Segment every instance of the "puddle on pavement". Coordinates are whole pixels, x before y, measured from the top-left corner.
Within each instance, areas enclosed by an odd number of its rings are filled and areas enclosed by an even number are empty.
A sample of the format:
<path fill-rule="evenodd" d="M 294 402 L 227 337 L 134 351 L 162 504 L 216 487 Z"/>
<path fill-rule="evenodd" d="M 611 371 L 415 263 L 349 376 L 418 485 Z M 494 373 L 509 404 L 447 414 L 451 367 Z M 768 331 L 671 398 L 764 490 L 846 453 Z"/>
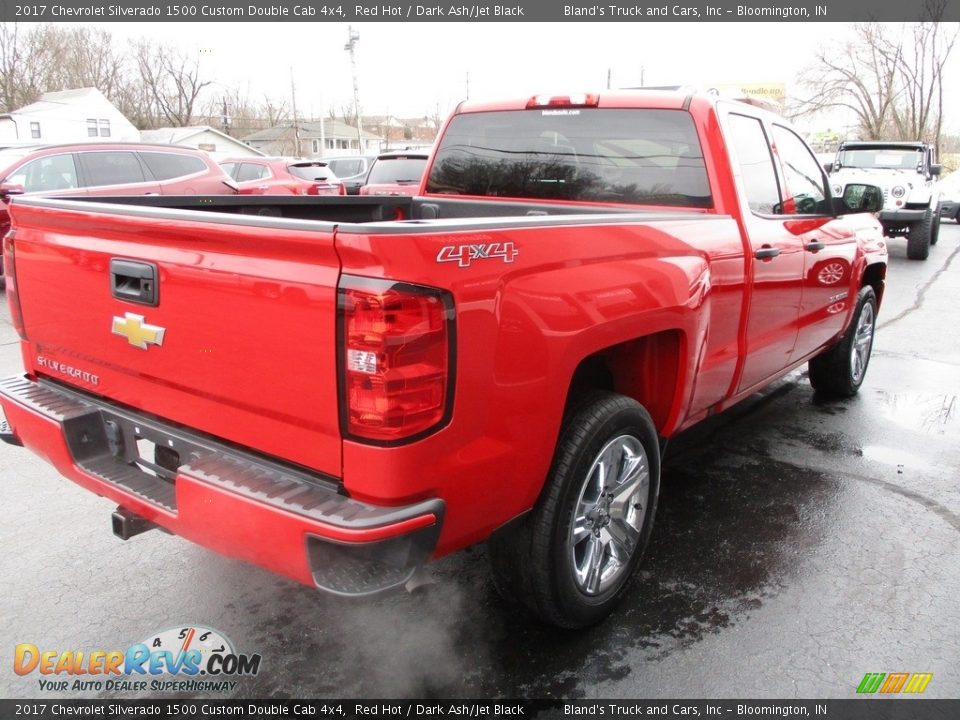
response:
<path fill-rule="evenodd" d="M 927 434 L 944 435 L 948 427 L 956 424 L 960 410 L 960 403 L 956 394 L 911 394 L 889 393 L 885 391 L 877 391 L 877 396 L 882 403 L 881 410 L 884 417 L 906 428 Z"/>
<path fill-rule="evenodd" d="M 901 469 L 905 467 L 910 467 L 914 468 L 921 467 L 925 468 L 930 467 L 930 463 L 928 459 L 906 452 L 902 448 L 881 446 L 864 446 L 862 449 L 862 454 L 865 459 L 888 465 L 892 465 Z"/>

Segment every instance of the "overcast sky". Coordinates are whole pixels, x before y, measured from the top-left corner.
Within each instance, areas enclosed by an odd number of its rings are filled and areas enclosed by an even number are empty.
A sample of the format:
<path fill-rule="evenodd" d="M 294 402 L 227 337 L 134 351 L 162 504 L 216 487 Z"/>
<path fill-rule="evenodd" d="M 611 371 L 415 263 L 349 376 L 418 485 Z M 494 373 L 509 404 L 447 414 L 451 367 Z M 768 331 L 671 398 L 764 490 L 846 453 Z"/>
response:
<path fill-rule="evenodd" d="M 356 50 L 361 106 L 366 114 L 391 114 L 403 117 L 431 115 L 439 102 L 441 116 L 467 95 L 467 73 L 471 100 L 559 91 L 567 93 L 605 88 L 609 68 L 613 87 L 626 87 L 646 85 L 745 83 L 786 83 L 789 91 L 818 45 L 847 36 L 851 26 L 845 23 L 578 23 L 354 23 L 360 37 Z M 205 74 L 226 86 L 249 87 L 251 95 L 289 100 L 291 67 L 296 84 L 298 114 L 307 117 L 324 115 L 328 106 L 338 110 L 353 99 L 349 54 L 343 49 L 348 35 L 347 23 L 236 23 L 111 23 L 105 26 L 119 39 L 148 36 L 180 46 L 191 52 L 200 50 Z M 951 58 L 950 77 L 957 78 L 958 57 Z M 958 124 L 948 117 L 949 129 Z"/>

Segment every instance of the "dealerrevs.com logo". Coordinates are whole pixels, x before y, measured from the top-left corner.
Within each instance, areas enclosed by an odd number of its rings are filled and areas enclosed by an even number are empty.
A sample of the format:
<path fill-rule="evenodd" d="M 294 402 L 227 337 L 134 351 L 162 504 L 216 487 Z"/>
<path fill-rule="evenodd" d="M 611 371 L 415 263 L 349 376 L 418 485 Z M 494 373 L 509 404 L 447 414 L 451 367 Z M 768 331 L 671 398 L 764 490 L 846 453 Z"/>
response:
<path fill-rule="evenodd" d="M 226 692 L 236 688 L 238 676 L 255 676 L 260 670 L 261 654 L 237 654 L 232 644 L 223 634 L 213 629 L 200 626 L 186 626 L 169 629 L 154 634 L 122 651 L 44 650 L 31 643 L 17 644 L 14 655 L 14 670 L 17 675 L 26 676 L 37 673 L 40 690 L 57 692 L 78 691 L 113 691 Z"/>

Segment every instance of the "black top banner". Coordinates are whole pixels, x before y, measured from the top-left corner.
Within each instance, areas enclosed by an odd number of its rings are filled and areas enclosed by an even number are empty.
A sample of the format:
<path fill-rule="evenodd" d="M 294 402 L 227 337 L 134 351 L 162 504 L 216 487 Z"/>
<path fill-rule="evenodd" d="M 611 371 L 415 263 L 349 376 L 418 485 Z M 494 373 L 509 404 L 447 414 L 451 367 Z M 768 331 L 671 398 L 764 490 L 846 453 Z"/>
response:
<path fill-rule="evenodd" d="M 250 0 L 243 1 L 181 0 L 152 2 L 148 0 L 62 0 L 58 2 L 0 0 L 0 21 L 31 22 L 300 22 L 392 22 L 568 22 L 730 22 L 759 21 L 812 22 L 960 20 L 960 2 L 953 0 L 927 2 L 896 0 L 709 0 L 641 0 L 635 3 L 592 2 L 588 0 L 502 0 L 498 2 L 445 0 L 416 2 L 389 0 Z"/>
<path fill-rule="evenodd" d="M 960 700 L 886 699 L 864 699 L 857 700 L 639 700 L 607 699 L 581 700 L 371 700 L 313 699 L 289 700 L 102 700 L 0 700 L 0 716 L 6 720 L 20 717 L 41 718 L 72 717 L 93 718 L 160 717 L 172 720 L 205 720 L 209 718 L 375 718 L 379 720 L 406 718 L 445 718 L 489 720 L 536 718 L 543 720 L 578 718 L 609 720 L 630 720 L 649 717 L 683 719 L 704 718 L 756 719 L 783 718 L 819 718 L 825 720 L 954 720 L 960 716 Z"/>

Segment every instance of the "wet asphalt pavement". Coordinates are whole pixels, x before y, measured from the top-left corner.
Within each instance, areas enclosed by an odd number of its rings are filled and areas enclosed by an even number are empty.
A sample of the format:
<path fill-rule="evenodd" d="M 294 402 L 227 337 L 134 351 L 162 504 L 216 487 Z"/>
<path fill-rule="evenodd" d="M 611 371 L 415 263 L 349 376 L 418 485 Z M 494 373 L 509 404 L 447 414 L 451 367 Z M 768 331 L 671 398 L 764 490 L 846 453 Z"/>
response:
<path fill-rule="evenodd" d="M 414 592 L 365 601 L 335 599 L 156 531 L 122 543 L 110 531 L 111 503 L 74 486 L 26 450 L 0 446 L 0 659 L 0 697 L 41 697 L 36 677 L 16 677 L 10 662 L 15 644 L 29 642 L 45 648 L 85 650 L 125 648 L 153 632 L 193 623 L 220 629 L 241 652 L 262 654 L 262 672 L 221 697 L 667 697 L 850 698 L 866 672 L 933 672 L 925 697 L 960 698 L 960 227 L 946 221 L 928 262 L 906 261 L 903 241 L 892 240 L 888 284 L 869 373 L 859 396 L 851 401 L 821 401 L 799 372 L 672 442 L 664 463 L 660 507 L 651 543 L 634 591 L 614 616 L 593 630 L 573 633 L 544 628 L 499 599 L 490 583 L 483 546 L 446 558 L 430 567 L 435 583 Z M 20 371 L 20 354 L 4 301 L 0 326 L 0 373 Z"/>

